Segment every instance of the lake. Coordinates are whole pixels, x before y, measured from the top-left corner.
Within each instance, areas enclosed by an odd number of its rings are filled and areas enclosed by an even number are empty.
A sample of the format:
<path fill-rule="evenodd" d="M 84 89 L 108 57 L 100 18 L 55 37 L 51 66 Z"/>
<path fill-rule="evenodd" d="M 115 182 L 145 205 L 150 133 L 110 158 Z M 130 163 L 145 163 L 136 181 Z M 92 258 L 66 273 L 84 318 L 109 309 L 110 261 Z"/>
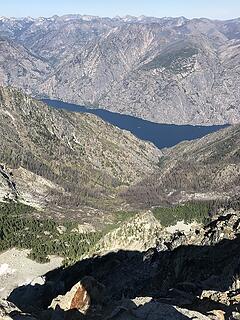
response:
<path fill-rule="evenodd" d="M 132 116 L 122 114 L 109 111 L 102 109 L 96 109 L 78 105 L 55 100 L 43 99 L 42 101 L 52 107 L 59 109 L 64 109 L 68 111 L 94 114 L 98 116 L 107 122 L 119 128 L 127 130 L 132 133 L 140 139 L 150 141 L 159 148 L 171 147 L 182 141 L 187 140 L 191 140 L 203 137 L 205 135 L 216 131 L 229 125 L 196 126 L 190 125 L 182 125 L 166 124 L 156 123 Z"/>

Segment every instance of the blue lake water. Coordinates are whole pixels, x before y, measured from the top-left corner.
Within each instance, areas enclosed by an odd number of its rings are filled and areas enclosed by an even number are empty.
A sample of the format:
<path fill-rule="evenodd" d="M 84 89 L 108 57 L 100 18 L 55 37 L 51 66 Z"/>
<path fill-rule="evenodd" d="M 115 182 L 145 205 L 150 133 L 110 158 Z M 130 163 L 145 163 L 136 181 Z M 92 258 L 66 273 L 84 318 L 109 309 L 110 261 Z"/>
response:
<path fill-rule="evenodd" d="M 60 109 L 64 109 L 69 111 L 94 114 L 98 116 L 109 123 L 118 127 L 129 131 L 139 138 L 143 140 L 151 141 L 154 144 L 159 148 L 169 147 L 173 146 L 182 141 L 187 140 L 191 140 L 203 137 L 205 135 L 218 130 L 229 125 L 198 126 L 166 124 L 156 123 L 139 118 L 127 115 L 117 113 L 109 111 L 102 109 L 95 109 L 55 100 L 43 99 L 43 102 L 55 108 Z"/>

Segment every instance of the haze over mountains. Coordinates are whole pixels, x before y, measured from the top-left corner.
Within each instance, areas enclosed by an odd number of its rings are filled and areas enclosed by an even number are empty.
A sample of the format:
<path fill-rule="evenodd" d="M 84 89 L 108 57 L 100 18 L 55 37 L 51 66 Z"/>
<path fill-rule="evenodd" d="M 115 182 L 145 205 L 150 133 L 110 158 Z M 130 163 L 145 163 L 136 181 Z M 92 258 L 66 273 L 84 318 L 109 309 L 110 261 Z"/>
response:
<path fill-rule="evenodd" d="M 239 100 L 240 96 L 239 72 L 240 20 L 216 21 L 203 18 L 190 20 L 183 17 L 175 18 L 151 18 L 146 17 L 104 18 L 75 15 L 67 15 L 62 17 L 40 18 L 36 19 L 28 18 L 19 19 L 2 17 L 0 21 L 1 48 L 0 55 L 0 66 L 1 84 L 19 87 L 35 96 L 53 98 L 84 105 L 99 106 L 107 109 L 140 117 L 160 123 L 191 124 L 213 124 L 236 123 L 240 120 Z"/>

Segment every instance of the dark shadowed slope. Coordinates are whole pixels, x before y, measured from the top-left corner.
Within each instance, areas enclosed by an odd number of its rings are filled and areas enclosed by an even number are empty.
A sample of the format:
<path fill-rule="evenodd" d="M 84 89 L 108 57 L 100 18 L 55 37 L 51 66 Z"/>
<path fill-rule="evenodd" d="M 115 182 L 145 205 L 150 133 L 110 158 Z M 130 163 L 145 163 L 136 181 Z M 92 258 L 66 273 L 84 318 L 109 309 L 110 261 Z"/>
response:
<path fill-rule="evenodd" d="M 54 298 L 60 294 L 64 294 L 72 288 L 78 281 L 82 280 L 83 285 L 86 278 L 86 287 L 88 292 L 93 294 L 97 287 L 88 289 L 86 276 L 90 276 L 102 284 L 102 295 L 96 294 L 91 302 L 91 306 L 86 315 L 82 319 L 106 319 L 111 310 L 122 304 L 125 299 L 133 299 L 137 297 L 153 297 L 152 303 L 162 303 L 168 306 L 179 306 L 198 311 L 207 316 L 214 309 L 225 311 L 227 319 L 230 312 L 237 309 L 237 304 L 229 306 L 220 301 L 200 298 L 201 294 L 204 290 L 214 290 L 224 292 L 230 290 L 234 291 L 234 285 L 239 274 L 239 248 L 240 244 L 239 231 L 239 217 L 238 212 L 227 212 L 222 216 L 217 218 L 203 229 L 196 234 L 193 229 L 190 238 L 183 233 L 177 233 L 172 237 L 167 250 L 160 245 L 143 253 L 135 251 L 121 251 L 109 253 L 104 256 L 92 258 L 81 261 L 70 267 L 57 269 L 47 273 L 45 285 L 23 286 L 15 289 L 8 299 L 25 311 L 32 312 L 34 308 L 41 312 L 49 306 Z M 114 317 L 109 319 L 128 319 L 127 307 L 121 311 L 126 312 L 125 317 Z M 153 319 L 150 317 L 137 317 L 133 319 Z M 166 239 L 160 237 L 159 242 L 163 245 Z M 98 304 L 102 305 L 102 309 L 93 308 Z M 162 319 L 179 319 L 166 316 Z M 151 305 L 149 313 L 154 306 Z M 95 314 L 95 318 L 90 317 Z"/>

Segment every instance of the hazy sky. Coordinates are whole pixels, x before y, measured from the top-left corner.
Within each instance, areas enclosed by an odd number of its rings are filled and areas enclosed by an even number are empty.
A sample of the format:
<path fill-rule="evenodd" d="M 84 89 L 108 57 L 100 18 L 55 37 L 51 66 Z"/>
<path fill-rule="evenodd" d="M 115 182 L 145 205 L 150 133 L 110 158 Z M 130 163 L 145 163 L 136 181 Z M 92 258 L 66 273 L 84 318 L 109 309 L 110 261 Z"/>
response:
<path fill-rule="evenodd" d="M 13 16 L 18 17 L 29 16 L 36 17 L 43 16 L 47 17 L 55 14 L 60 15 L 72 13 L 95 15 L 112 17 L 118 15 L 122 16 L 127 15 L 133 15 L 137 16 L 142 15 L 162 17 L 165 16 L 184 16 L 188 18 L 197 17 L 205 17 L 221 19 L 228 19 L 240 16 L 240 0 L 0 0 L 0 16 Z"/>

